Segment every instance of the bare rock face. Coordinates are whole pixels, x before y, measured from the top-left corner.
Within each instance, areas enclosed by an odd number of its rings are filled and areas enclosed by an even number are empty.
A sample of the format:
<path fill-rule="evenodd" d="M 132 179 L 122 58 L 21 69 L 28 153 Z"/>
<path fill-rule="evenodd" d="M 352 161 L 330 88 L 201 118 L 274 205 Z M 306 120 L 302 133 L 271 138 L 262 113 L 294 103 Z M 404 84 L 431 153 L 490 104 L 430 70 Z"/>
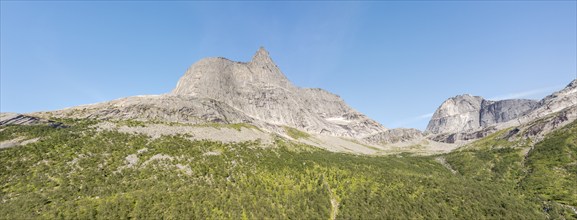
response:
<path fill-rule="evenodd" d="M 480 126 L 480 119 L 479 115 L 483 101 L 483 98 L 478 96 L 464 95 L 458 95 L 460 96 L 453 97 L 445 101 L 435 112 L 425 131 L 427 133 L 439 134 L 442 133 L 454 133 L 462 131 L 474 130 Z"/>
<path fill-rule="evenodd" d="M 75 118 L 82 118 L 108 120 L 142 120 L 167 122 L 198 123 L 253 123 L 255 120 L 245 115 L 241 112 L 221 102 L 215 100 L 203 98 L 174 96 L 168 95 L 149 95 L 145 96 L 136 96 L 123 98 L 106 102 L 87 105 L 83 105 L 56 111 L 48 112 L 36 113 L 36 115 L 44 117 Z"/>
<path fill-rule="evenodd" d="M 490 126 L 477 130 L 469 131 L 465 132 L 449 133 L 445 133 L 434 135 L 427 137 L 431 140 L 439 142 L 448 143 L 452 144 L 461 141 L 467 141 L 479 139 L 487 136 L 499 130 L 494 126 Z"/>
<path fill-rule="evenodd" d="M 539 101 L 538 106 L 532 111 L 521 119 L 526 120 L 531 120 L 545 116 L 554 113 L 559 112 L 569 107 L 577 105 L 577 80 L 573 80 L 570 84 L 568 84 L 565 88 L 546 97 Z"/>
<path fill-rule="evenodd" d="M 62 123 L 56 122 L 49 120 L 32 116 L 15 113 L 0 113 L 0 126 L 13 125 L 37 125 L 44 124 L 53 127 L 63 127 Z"/>
<path fill-rule="evenodd" d="M 409 128 L 395 128 L 397 129 L 392 129 L 373 135 L 367 137 L 362 140 L 369 142 L 367 143 L 381 144 L 383 145 L 409 141 L 417 139 L 423 137 L 423 136 L 420 130 Z"/>
<path fill-rule="evenodd" d="M 484 100 L 481 106 L 480 113 L 480 127 L 484 128 L 492 125 L 509 121 L 517 118 L 525 114 L 533 109 L 538 105 L 537 101 L 524 99 L 512 99 L 510 100 L 492 101 Z"/>
<path fill-rule="evenodd" d="M 571 117 L 559 117 L 558 114 L 572 116 L 575 106 L 577 106 L 577 80 L 574 80 L 564 89 L 546 97 L 539 101 L 520 99 L 516 99 L 496 101 L 485 100 L 480 97 L 475 97 L 467 95 L 463 95 L 451 98 L 444 102 L 436 111 L 428 125 L 425 133 L 429 134 L 431 139 L 442 142 L 453 143 L 460 140 L 472 140 L 481 138 L 501 129 L 514 126 L 525 126 L 538 120 L 550 118 L 557 118 L 553 122 L 559 124 L 560 122 L 567 123 L 575 120 Z M 537 129 L 539 133 L 547 132 L 557 127 L 557 125 L 543 126 L 543 131 Z"/>
<path fill-rule="evenodd" d="M 208 122 L 223 123 L 249 123 L 265 130 L 280 133 L 284 131 L 283 126 L 289 126 L 315 134 L 360 138 L 388 130 L 382 125 L 349 107 L 339 96 L 321 89 L 306 89 L 296 87 L 289 81 L 272 60 L 265 48 L 260 48 L 250 62 L 237 62 L 222 58 L 209 58 L 203 59 L 192 65 L 181 78 L 178 82 L 176 87 L 170 94 L 127 97 L 107 102 L 81 106 L 50 112 L 35 114 L 46 117 L 88 118 L 110 120 L 128 119 L 191 123 L 204 123 Z"/>
<path fill-rule="evenodd" d="M 532 100 L 518 99 L 495 101 L 486 100 L 479 96 L 461 95 L 449 99 L 442 104 L 437 110 L 433 116 L 427 127 L 426 132 L 434 134 L 451 133 L 457 133 L 475 131 L 500 123 L 506 122 L 517 118 L 525 114 L 536 107 L 538 103 Z"/>
<path fill-rule="evenodd" d="M 272 60 L 265 48 L 260 48 L 249 63 L 231 61 L 223 58 L 210 58 L 204 59 L 192 65 L 178 83 L 170 95 L 186 97 L 190 96 L 211 99 L 224 103 L 254 119 L 276 125 L 284 125 L 304 130 L 313 133 L 350 137 L 362 137 L 387 130 L 383 126 L 351 108 L 338 96 L 321 89 L 305 89 L 296 87 L 289 81 Z"/>
<path fill-rule="evenodd" d="M 516 119 L 516 120 L 501 124 L 499 128 L 504 128 L 513 126 L 517 126 L 517 129 L 521 130 L 520 134 L 524 134 L 526 138 L 540 139 L 545 135 L 554 130 L 570 123 L 577 119 L 577 80 L 574 80 L 563 89 L 548 96 L 539 101 L 536 107 L 526 114 Z"/>
<path fill-rule="evenodd" d="M 542 140 L 545 135 L 574 121 L 577 119 L 577 104 L 552 114 L 550 114 L 545 117 L 534 120 L 524 124 L 516 128 L 518 134 L 522 134 L 524 138 L 530 138 L 534 140 L 538 141 Z"/>

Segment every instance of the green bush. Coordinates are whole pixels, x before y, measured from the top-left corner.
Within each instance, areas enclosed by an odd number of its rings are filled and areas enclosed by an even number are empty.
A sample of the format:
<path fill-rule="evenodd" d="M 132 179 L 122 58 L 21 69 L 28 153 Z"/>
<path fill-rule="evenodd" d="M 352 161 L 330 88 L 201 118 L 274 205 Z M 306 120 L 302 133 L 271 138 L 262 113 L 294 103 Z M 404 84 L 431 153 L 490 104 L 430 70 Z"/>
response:
<path fill-rule="evenodd" d="M 310 136 L 311 135 L 307 133 L 294 128 L 288 127 L 285 126 L 284 128 L 287 135 L 292 138 L 294 139 L 309 138 Z"/>

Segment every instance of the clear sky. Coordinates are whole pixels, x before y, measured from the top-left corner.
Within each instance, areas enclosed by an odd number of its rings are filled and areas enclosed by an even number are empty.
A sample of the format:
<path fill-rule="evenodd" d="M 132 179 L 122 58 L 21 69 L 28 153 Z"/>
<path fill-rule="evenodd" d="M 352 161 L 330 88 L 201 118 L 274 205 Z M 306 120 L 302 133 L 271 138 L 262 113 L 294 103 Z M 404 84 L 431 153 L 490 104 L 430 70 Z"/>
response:
<path fill-rule="evenodd" d="M 239 61 L 248 61 L 260 46 L 264 46 L 281 69 L 294 84 L 301 87 L 318 87 L 340 95 L 349 105 L 390 128 L 403 127 L 425 128 L 432 112 L 447 98 L 466 93 L 494 99 L 515 98 L 540 98 L 563 87 L 577 76 L 577 1 L 464 1 L 312 2 L 252 2 L 120 1 L 1 1 L 0 111 L 21 113 L 57 109 L 135 95 L 168 93 L 189 66 L 203 57 L 220 56 Z"/>

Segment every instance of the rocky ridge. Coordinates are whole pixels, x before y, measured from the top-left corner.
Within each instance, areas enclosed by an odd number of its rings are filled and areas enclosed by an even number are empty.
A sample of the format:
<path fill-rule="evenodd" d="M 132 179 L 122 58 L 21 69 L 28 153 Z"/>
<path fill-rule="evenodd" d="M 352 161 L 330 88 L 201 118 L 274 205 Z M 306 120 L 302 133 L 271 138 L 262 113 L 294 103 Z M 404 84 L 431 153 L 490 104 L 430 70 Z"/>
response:
<path fill-rule="evenodd" d="M 110 121 L 135 120 L 149 122 L 141 128 L 110 126 L 102 128 L 146 134 L 153 137 L 173 133 L 203 133 L 194 138 L 206 138 L 226 141 L 245 140 L 240 133 L 250 133 L 250 140 L 265 140 L 268 144 L 278 135 L 308 144 L 325 148 L 332 151 L 373 154 L 386 153 L 387 149 L 414 148 L 421 152 L 434 151 L 438 153 L 449 151 L 461 145 L 455 143 L 479 139 L 502 129 L 513 127 L 511 137 L 522 134 L 530 138 L 538 138 L 553 130 L 574 120 L 577 116 L 577 82 L 573 81 L 566 88 L 539 101 L 520 99 L 493 101 L 477 96 L 461 95 L 446 100 L 435 112 L 424 133 L 418 130 L 401 128 L 390 130 L 347 105 L 339 96 L 318 88 L 300 88 L 292 84 L 280 70 L 264 48 L 260 48 L 249 62 L 237 62 L 222 58 L 205 58 L 190 66 L 170 94 L 133 96 L 96 104 L 85 105 L 49 112 L 40 112 L 24 115 L 3 113 L 0 124 L 48 124 L 52 126 L 61 126 L 47 118 L 77 118 Z M 190 125 L 212 124 L 251 124 L 258 130 L 249 128 L 236 132 L 234 128 L 223 132 L 218 129 L 186 127 Z M 309 133 L 309 137 L 301 139 L 288 135 L 292 128 Z M 232 137 L 222 139 L 223 135 Z M 169 124 L 176 123 L 178 127 Z"/>
<path fill-rule="evenodd" d="M 25 115 L 20 114 L 16 113 L 0 113 L 0 126 L 5 125 L 13 124 L 16 125 L 30 125 L 45 124 L 55 128 L 64 126 L 62 123 L 49 120 L 42 118 Z"/>
<path fill-rule="evenodd" d="M 525 114 L 536 107 L 539 102 L 532 100 L 520 99 L 516 99 L 496 101 L 490 101 L 478 96 L 472 96 L 467 94 L 450 98 L 443 103 L 435 112 L 426 129 L 425 132 L 435 134 L 474 131 L 500 123 L 506 122 L 519 117 Z"/>
<path fill-rule="evenodd" d="M 382 125 L 349 107 L 340 97 L 321 89 L 305 89 L 296 87 L 289 81 L 272 60 L 265 48 L 260 48 L 253 57 L 251 61 L 246 63 L 232 61 L 222 58 L 210 58 L 204 59 L 192 65 L 186 72 L 170 95 L 181 97 L 190 96 L 217 100 L 245 114 L 251 118 L 271 124 L 288 126 L 300 129 L 311 133 L 358 138 L 388 130 Z"/>
<path fill-rule="evenodd" d="M 367 143 L 382 143 L 375 137 L 381 137 L 388 140 L 405 140 L 406 136 L 400 139 L 395 137 L 399 132 L 389 132 L 384 126 L 348 106 L 339 96 L 318 88 L 300 88 L 292 84 L 280 70 L 264 48 L 260 48 L 249 62 L 237 62 L 222 58 L 205 58 L 191 65 L 178 82 L 174 90 L 168 94 L 133 96 L 101 103 L 73 107 L 56 111 L 33 113 L 32 115 L 45 118 L 55 117 L 60 118 L 83 118 L 103 120 L 131 120 L 161 122 L 172 122 L 192 124 L 220 123 L 225 124 L 244 123 L 253 125 L 264 131 L 275 133 L 287 137 L 287 127 L 295 128 L 316 136 L 311 137 L 317 145 L 323 146 L 336 141 L 349 140 L 361 141 L 360 147 Z M 346 139 L 335 139 L 330 137 L 341 137 Z"/>
<path fill-rule="evenodd" d="M 376 134 L 364 138 L 362 139 L 370 143 L 374 143 L 383 145 L 399 143 L 400 142 L 405 142 L 421 138 L 423 137 L 421 131 L 411 128 L 399 128 L 395 129 L 391 129 L 387 131 Z"/>
<path fill-rule="evenodd" d="M 480 96 L 462 95 L 454 97 L 448 99 L 436 110 L 425 131 L 429 138 L 436 141 L 451 143 L 464 140 L 472 140 L 484 137 L 498 130 L 510 127 L 526 125 L 540 119 L 555 118 L 555 114 L 560 112 L 567 117 L 554 119 L 560 124 L 560 121 L 574 121 L 572 117 L 574 109 L 577 105 L 577 80 L 573 80 L 568 86 L 561 90 L 538 101 L 522 99 L 515 99 L 495 101 L 486 100 Z"/>

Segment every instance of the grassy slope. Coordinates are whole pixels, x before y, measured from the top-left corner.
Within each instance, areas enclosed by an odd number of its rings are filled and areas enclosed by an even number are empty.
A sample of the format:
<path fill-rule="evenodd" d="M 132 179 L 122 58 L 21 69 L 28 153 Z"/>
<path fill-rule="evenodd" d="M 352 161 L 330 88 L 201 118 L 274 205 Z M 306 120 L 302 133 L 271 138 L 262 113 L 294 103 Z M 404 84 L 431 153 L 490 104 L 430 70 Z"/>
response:
<path fill-rule="evenodd" d="M 338 218 L 372 219 L 387 216 L 397 218 L 503 218 L 526 219 L 545 218 L 544 208 L 552 217 L 571 216 L 570 212 L 558 204 L 575 204 L 574 180 L 575 176 L 575 124 L 560 132 L 535 147 L 526 160 L 518 148 L 474 148 L 445 155 L 446 159 L 460 174 L 454 175 L 431 157 L 416 157 L 405 155 L 373 157 L 334 153 L 278 140 L 275 148 L 259 148 L 256 142 L 229 144 L 206 141 L 190 141 L 178 136 L 167 136 L 153 140 L 144 136 L 110 132 L 97 132 L 89 127 L 91 121 L 69 121 L 70 127 L 57 129 L 41 126 L 10 126 L 0 132 L 0 140 L 7 140 L 18 136 L 43 137 L 41 141 L 24 146 L 0 150 L 0 212 L 8 219 L 35 218 L 159 218 L 178 218 L 184 216 L 192 218 L 276 218 L 325 219 L 336 213 Z M 126 159 L 130 155 L 138 156 L 138 161 L 130 168 Z M 559 181 L 549 182 L 540 177 L 556 177 Z M 564 159 L 557 161 L 559 154 L 570 152 Z M 173 159 L 149 160 L 160 156 L 167 156 Z M 558 150 L 550 150 L 551 145 L 560 146 Z"/>
<path fill-rule="evenodd" d="M 526 165 L 528 169 L 527 174 L 521 183 L 521 188 L 525 190 L 533 192 L 545 201 L 553 201 L 558 203 L 577 207 L 577 122 L 573 124 L 557 131 L 550 135 L 543 141 L 536 144 L 534 148 L 527 157 Z"/>
<path fill-rule="evenodd" d="M 577 121 L 550 134 L 542 141 L 533 145 L 527 140 L 509 142 L 503 139 L 507 131 L 500 132 L 473 143 L 459 151 L 453 152 L 445 156 L 447 161 L 463 176 L 481 181 L 503 182 L 513 187 L 517 191 L 534 198 L 541 205 L 541 209 L 551 218 L 577 218 L 577 214 L 570 206 L 577 207 Z"/>

